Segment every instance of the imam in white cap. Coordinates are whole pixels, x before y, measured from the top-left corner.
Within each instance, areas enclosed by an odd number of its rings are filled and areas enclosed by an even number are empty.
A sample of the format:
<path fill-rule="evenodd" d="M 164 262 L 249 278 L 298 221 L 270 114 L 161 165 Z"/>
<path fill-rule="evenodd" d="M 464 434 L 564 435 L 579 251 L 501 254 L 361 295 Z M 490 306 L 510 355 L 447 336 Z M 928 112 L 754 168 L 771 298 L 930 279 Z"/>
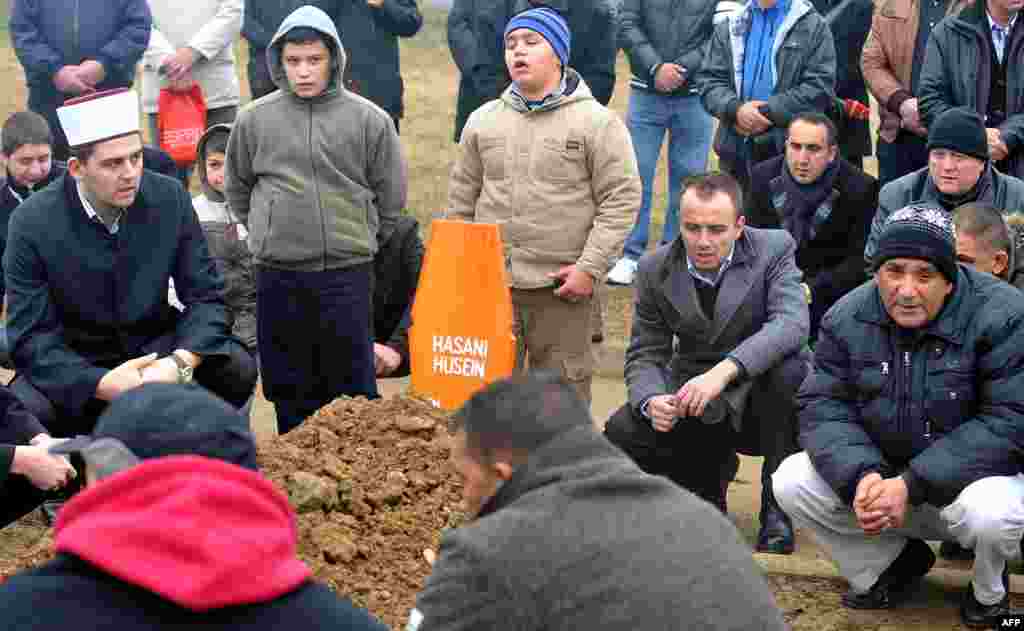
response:
<path fill-rule="evenodd" d="M 95 93 L 69 100 L 57 109 L 58 118 L 65 133 L 70 147 L 75 148 L 118 137 L 139 131 L 139 100 L 135 91 L 123 88 Z"/>

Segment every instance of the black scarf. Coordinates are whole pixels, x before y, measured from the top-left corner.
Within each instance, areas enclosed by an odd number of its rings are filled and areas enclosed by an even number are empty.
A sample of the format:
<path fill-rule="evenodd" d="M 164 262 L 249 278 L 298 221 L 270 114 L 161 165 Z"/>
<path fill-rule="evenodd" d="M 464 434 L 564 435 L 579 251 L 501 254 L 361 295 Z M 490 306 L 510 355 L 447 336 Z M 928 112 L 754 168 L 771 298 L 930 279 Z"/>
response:
<path fill-rule="evenodd" d="M 944 194 L 935 187 L 935 192 L 940 203 L 947 211 L 951 211 L 961 205 L 967 203 L 974 202 L 993 203 L 995 194 L 991 162 L 987 162 L 984 170 L 975 185 L 967 192 L 957 195 Z"/>
<path fill-rule="evenodd" d="M 783 226 L 795 240 L 798 248 L 811 238 L 811 233 L 817 211 L 833 192 L 839 173 L 839 159 L 835 159 L 816 182 L 808 185 L 801 184 L 792 177 L 787 164 L 783 162 L 781 181 L 781 191 L 785 193 L 785 201 L 782 210 L 782 220 Z"/>

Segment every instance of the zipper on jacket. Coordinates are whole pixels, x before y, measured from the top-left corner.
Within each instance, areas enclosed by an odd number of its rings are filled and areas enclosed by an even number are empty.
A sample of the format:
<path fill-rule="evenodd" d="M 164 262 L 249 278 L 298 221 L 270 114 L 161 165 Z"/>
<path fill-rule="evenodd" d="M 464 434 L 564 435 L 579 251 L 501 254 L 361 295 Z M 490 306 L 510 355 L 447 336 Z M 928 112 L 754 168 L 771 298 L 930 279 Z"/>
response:
<path fill-rule="evenodd" d="M 313 104 L 309 104 L 309 122 L 308 143 L 311 166 L 312 178 L 317 205 L 321 220 L 322 246 L 322 264 L 321 271 L 326 271 L 327 245 L 326 223 L 319 189 L 319 185 L 314 153 L 313 136 Z"/>
<path fill-rule="evenodd" d="M 904 422 L 908 416 L 908 409 L 911 392 L 907 391 L 913 389 L 912 376 L 912 364 L 910 351 L 904 349 L 903 353 L 902 370 L 903 377 L 902 382 L 899 419 L 897 423 L 897 432 L 903 433 L 905 425 Z"/>
<path fill-rule="evenodd" d="M 73 59 L 75 64 L 82 63 L 81 54 L 80 29 L 80 0 L 75 0 L 74 5 L 74 10 L 72 27 L 73 31 L 73 44 L 74 48 L 73 53 Z"/>

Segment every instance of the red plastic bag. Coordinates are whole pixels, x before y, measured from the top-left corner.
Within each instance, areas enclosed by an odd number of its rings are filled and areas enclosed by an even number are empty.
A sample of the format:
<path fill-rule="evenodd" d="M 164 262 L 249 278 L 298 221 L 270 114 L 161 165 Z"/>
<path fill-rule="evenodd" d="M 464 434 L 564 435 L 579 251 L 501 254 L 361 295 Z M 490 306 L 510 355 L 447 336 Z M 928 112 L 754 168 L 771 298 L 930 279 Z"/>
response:
<path fill-rule="evenodd" d="M 195 83 L 189 91 L 175 92 L 167 88 L 160 89 L 158 105 L 159 146 L 169 154 L 180 167 L 188 166 L 196 161 L 199 142 L 206 128 L 207 112 L 206 102 L 199 84 Z"/>

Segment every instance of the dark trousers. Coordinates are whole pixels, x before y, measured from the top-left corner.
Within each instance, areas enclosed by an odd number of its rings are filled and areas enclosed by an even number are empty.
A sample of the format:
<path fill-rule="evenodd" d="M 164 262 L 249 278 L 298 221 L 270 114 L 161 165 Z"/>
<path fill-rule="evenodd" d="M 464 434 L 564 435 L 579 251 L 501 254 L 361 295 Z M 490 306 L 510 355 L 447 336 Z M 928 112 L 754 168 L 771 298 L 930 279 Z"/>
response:
<path fill-rule="evenodd" d="M 928 154 L 926 148 L 926 139 L 907 132 L 902 131 L 891 144 L 879 138 L 877 146 L 878 178 L 880 187 L 898 178 L 925 167 L 928 161 Z"/>
<path fill-rule="evenodd" d="M 254 391 L 258 374 L 257 364 L 252 355 L 239 341 L 228 345 L 228 353 L 224 355 L 206 356 L 193 374 L 193 382 L 208 390 L 237 408 L 242 408 Z M 91 432 L 99 417 L 106 409 L 108 402 L 92 398 L 78 415 L 58 408 L 23 375 L 17 374 L 9 387 L 30 412 L 34 414 L 53 437 L 70 437 Z M 120 361 L 126 361 L 132 357 L 124 357 Z"/>
<path fill-rule="evenodd" d="M 0 529 L 6 526 L 32 511 L 44 501 L 45 492 L 32 485 L 26 477 L 19 475 L 10 475 L 0 487 Z"/>
<path fill-rule="evenodd" d="M 655 475 L 662 475 L 720 508 L 725 508 L 725 491 L 736 470 L 736 450 L 751 455 L 763 455 L 762 486 L 770 489 L 770 477 L 785 458 L 796 452 L 795 395 L 808 370 L 807 358 L 801 354 L 784 361 L 756 379 L 748 400 L 741 431 L 736 433 L 730 421 L 707 425 L 693 418 L 680 418 L 671 432 L 661 433 L 654 430 L 649 420 L 645 418 L 628 403 L 617 411 L 608 422 L 605 432 L 607 438 L 626 453 L 642 470 Z"/>
<path fill-rule="evenodd" d="M 372 263 L 367 263 L 343 269 L 313 272 L 286 271 L 256 266 L 258 335 L 264 394 L 274 405 L 277 413 L 279 434 L 290 431 L 320 408 L 342 395 L 377 398 L 372 337 Z"/>
<path fill-rule="evenodd" d="M 41 115 L 47 120 L 53 139 L 51 147 L 53 161 L 66 162 L 70 155 L 70 149 L 65 135 L 57 114 L 57 108 L 62 105 L 65 97 L 69 98 L 73 95 L 63 95 L 51 86 L 39 87 L 29 85 L 28 109 Z"/>
<path fill-rule="evenodd" d="M 266 58 L 266 49 L 258 48 L 251 48 L 249 61 L 247 65 L 247 70 L 252 100 L 255 100 L 269 94 L 277 89 L 270 75 Z"/>

